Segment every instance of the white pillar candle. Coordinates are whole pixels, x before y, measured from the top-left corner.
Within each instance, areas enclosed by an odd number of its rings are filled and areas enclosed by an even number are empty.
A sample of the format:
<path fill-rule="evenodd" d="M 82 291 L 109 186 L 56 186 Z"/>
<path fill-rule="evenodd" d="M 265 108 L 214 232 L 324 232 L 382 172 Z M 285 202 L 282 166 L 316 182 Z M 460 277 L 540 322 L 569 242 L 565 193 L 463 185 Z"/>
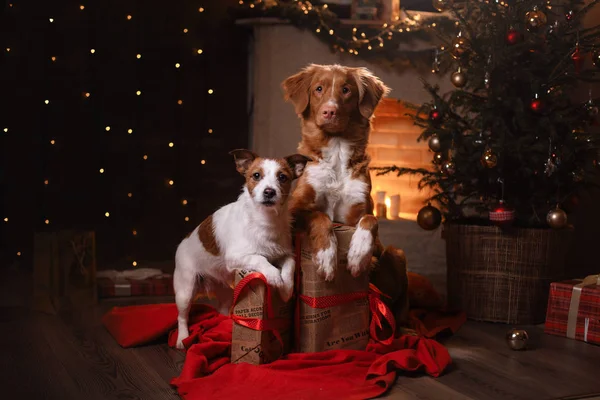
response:
<path fill-rule="evenodd" d="M 398 194 L 390 197 L 390 208 L 389 206 L 390 219 L 397 219 L 399 218 L 400 206 L 400 195 Z"/>
<path fill-rule="evenodd" d="M 386 192 L 384 191 L 380 191 L 376 192 L 376 201 L 375 199 L 376 204 L 384 204 L 385 202 L 385 198 Z"/>

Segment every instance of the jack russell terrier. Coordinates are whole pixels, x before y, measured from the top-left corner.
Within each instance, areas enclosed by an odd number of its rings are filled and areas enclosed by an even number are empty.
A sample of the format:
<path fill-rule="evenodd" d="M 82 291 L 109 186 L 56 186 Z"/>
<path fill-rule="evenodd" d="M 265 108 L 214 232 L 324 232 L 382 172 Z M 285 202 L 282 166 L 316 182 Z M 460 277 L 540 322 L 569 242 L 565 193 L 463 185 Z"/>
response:
<path fill-rule="evenodd" d="M 234 270 L 240 268 L 261 273 L 270 285 L 278 290 L 283 300 L 288 301 L 293 294 L 295 262 L 292 245 L 291 218 L 287 204 L 293 180 L 301 176 L 310 158 L 297 154 L 280 159 L 261 158 L 249 150 L 242 149 L 232 151 L 237 170 L 245 177 L 245 185 L 237 201 L 224 206 L 207 218 L 179 244 L 176 253 L 176 266 L 174 274 L 174 288 L 178 313 L 178 329 L 177 348 L 183 348 L 183 340 L 188 337 L 188 313 L 196 291 L 196 281 L 205 292 L 213 292 L 217 299 L 220 313 L 229 314 L 233 296 Z"/>

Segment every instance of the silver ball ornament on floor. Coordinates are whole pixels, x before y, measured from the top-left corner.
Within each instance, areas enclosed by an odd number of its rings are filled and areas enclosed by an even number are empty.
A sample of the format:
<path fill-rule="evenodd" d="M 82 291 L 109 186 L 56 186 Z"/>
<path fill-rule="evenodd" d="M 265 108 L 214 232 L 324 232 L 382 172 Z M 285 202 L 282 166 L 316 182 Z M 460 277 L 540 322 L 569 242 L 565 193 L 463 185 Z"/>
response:
<path fill-rule="evenodd" d="M 526 349 L 528 344 L 529 337 L 527 331 L 520 329 L 512 329 L 507 332 L 506 337 L 506 342 L 510 349 L 518 351 Z"/>

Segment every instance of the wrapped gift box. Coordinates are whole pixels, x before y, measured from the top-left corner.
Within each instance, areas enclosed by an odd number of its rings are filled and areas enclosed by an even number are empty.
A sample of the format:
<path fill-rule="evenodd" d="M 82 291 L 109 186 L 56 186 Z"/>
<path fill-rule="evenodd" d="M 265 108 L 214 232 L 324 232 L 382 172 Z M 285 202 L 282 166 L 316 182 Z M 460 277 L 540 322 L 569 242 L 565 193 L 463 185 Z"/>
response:
<path fill-rule="evenodd" d="M 347 255 L 352 236 L 355 231 L 353 227 L 336 225 L 334 230 L 338 243 L 338 264 L 334 280 L 330 282 L 325 281 L 317 274 L 317 268 L 312 261 L 312 252 L 307 238 L 300 235 L 296 237 L 297 245 L 300 244 L 300 260 L 296 262 L 298 277 L 297 287 L 298 295 L 297 320 L 295 344 L 297 352 L 317 352 L 336 349 L 344 349 L 365 350 L 369 340 L 370 315 L 369 294 L 369 277 L 366 273 L 354 279 L 347 269 Z"/>
<path fill-rule="evenodd" d="M 245 270 L 237 270 L 235 274 L 235 282 L 233 308 L 231 317 L 234 323 L 232 329 L 231 362 L 236 363 L 246 362 L 255 365 L 267 364 L 278 359 L 290 351 L 291 329 L 293 312 L 293 305 L 291 301 L 286 303 L 282 300 L 277 290 L 273 290 L 267 285 L 263 275 Z"/>
<path fill-rule="evenodd" d="M 591 343 L 600 344 L 600 275 L 593 275 L 582 279 L 551 283 L 545 327 L 546 333 L 575 339 Z"/>
<path fill-rule="evenodd" d="M 99 298 L 116 297 L 141 296 L 170 296 L 174 295 L 173 282 L 173 278 L 171 274 L 166 274 L 159 270 L 150 268 L 138 268 L 138 269 L 122 271 L 100 271 L 97 278 L 98 294 Z"/>
<path fill-rule="evenodd" d="M 97 304 L 96 281 L 96 260 L 95 233 L 91 231 L 60 230 L 62 231 L 36 233 L 34 237 L 34 246 L 33 297 L 32 308 L 39 311 L 56 314 L 65 309 L 73 309 L 91 306 Z"/>

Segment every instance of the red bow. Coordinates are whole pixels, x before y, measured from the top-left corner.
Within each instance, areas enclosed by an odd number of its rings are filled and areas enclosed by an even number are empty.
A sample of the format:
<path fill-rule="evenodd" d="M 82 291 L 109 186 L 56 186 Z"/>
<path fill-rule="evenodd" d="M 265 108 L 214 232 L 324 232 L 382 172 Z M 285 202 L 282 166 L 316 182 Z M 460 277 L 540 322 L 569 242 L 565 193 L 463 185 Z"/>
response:
<path fill-rule="evenodd" d="M 272 331 L 274 335 L 281 345 L 283 346 L 283 341 L 280 332 L 280 330 L 290 327 L 290 319 L 279 318 L 275 318 L 272 305 L 272 295 L 271 288 L 267 283 L 266 278 L 261 274 L 257 272 L 253 272 L 244 277 L 234 288 L 234 292 L 232 308 L 236 305 L 239 297 L 244 288 L 251 282 L 255 280 L 259 280 L 263 282 L 265 286 L 265 305 L 267 313 L 267 318 L 265 319 L 245 317 L 236 315 L 231 312 L 231 319 L 239 325 L 244 326 L 250 329 L 260 331 Z"/>
<path fill-rule="evenodd" d="M 391 297 L 383 293 L 374 285 L 370 282 L 369 287 L 369 304 L 371 313 L 370 336 L 374 339 L 383 344 L 389 345 L 393 342 L 395 334 L 396 323 L 393 315 L 391 311 L 381 299 L 381 295 L 387 298 Z M 387 321 L 391 328 L 391 335 L 386 339 L 380 341 L 377 337 L 377 326 L 380 330 L 383 329 L 382 321 L 382 317 Z"/>

